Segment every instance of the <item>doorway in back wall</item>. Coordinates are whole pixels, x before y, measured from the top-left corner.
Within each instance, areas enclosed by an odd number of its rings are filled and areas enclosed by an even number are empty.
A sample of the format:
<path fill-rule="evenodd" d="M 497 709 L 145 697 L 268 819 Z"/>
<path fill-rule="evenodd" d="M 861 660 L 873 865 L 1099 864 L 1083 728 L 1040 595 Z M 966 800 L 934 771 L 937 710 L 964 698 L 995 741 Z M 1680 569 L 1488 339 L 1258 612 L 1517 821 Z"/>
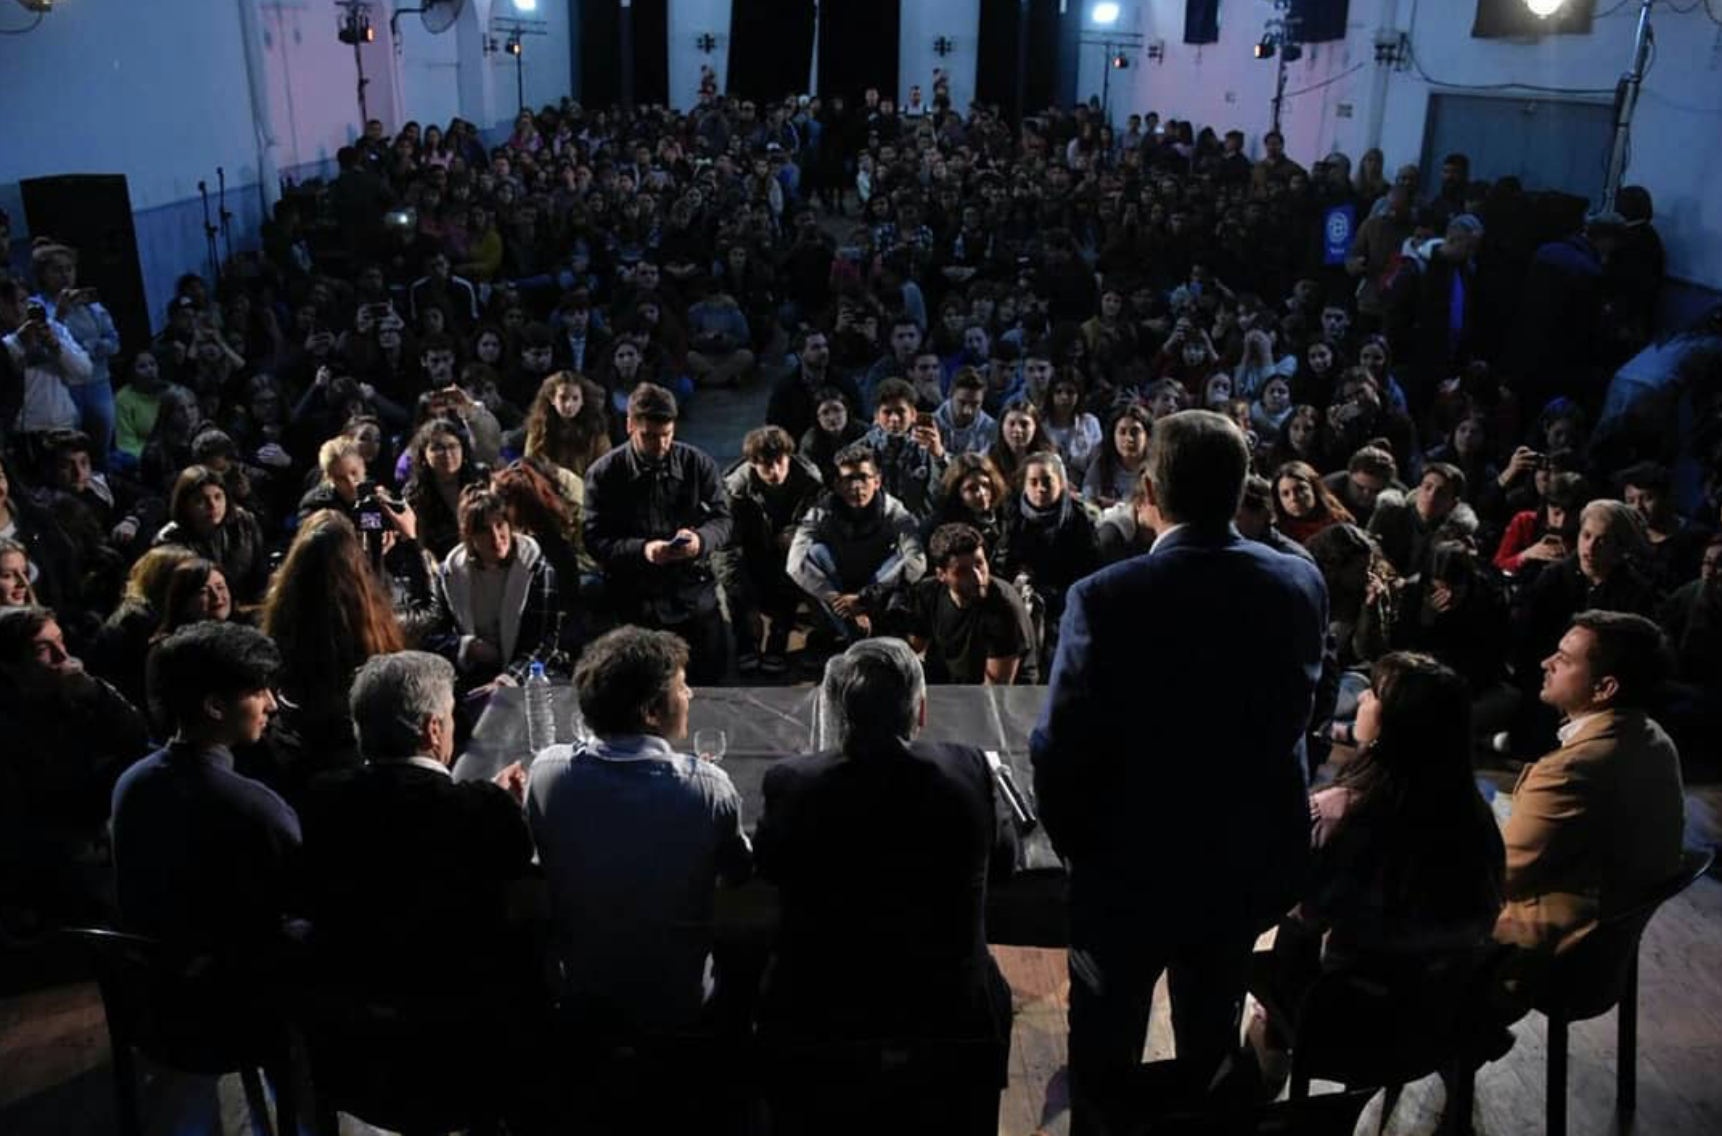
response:
<path fill-rule="evenodd" d="M 1460 94 L 1431 94 L 1422 147 L 1420 200 L 1427 200 L 1438 187 L 1442 157 L 1452 152 L 1467 154 L 1473 179 L 1494 181 L 1507 176 L 1517 176 L 1527 191 L 1555 190 L 1587 199 L 1595 207 L 1601 200 L 1612 133 L 1611 103 L 1569 99 Z"/>

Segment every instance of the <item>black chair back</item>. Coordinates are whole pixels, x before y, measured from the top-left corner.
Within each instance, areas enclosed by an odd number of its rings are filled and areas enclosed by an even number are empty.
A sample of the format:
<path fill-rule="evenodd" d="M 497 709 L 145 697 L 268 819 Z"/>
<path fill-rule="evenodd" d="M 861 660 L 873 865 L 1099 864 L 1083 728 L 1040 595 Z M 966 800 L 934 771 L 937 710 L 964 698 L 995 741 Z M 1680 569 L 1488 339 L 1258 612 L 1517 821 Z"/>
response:
<path fill-rule="evenodd" d="M 286 1052 L 286 1035 L 282 1023 L 267 1010 L 267 995 L 220 965 L 209 955 L 184 951 L 154 939 L 96 927 L 64 932 L 89 954 L 102 996 L 113 1046 L 129 1046 L 158 1062 L 191 1074 L 217 1075 L 272 1064 Z"/>
<path fill-rule="evenodd" d="M 1627 908 L 1599 921 L 1594 929 L 1552 960 L 1536 989 L 1535 1009 L 1572 1023 L 1600 1016 L 1621 1001 L 1644 930 L 1661 905 L 1686 890 L 1709 870 L 1716 854 L 1710 849 L 1684 851 L 1678 871 Z"/>
<path fill-rule="evenodd" d="M 1408 967 L 1389 978 L 1344 971 L 1324 973 L 1305 996 L 1298 1014 L 1291 1073 L 1294 1089 L 1316 1079 L 1338 1082 L 1350 1088 L 1392 1086 L 1412 1082 L 1449 1066 L 1466 1047 L 1475 1022 L 1495 947 L 1485 946 L 1433 957 L 1420 967 Z"/>

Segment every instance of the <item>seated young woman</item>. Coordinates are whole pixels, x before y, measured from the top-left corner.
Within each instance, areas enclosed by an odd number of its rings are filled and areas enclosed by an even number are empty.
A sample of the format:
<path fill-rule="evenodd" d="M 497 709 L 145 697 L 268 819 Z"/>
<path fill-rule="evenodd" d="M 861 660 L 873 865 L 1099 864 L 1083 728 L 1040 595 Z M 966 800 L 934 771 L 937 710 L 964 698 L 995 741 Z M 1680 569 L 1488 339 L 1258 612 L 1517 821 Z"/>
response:
<path fill-rule="evenodd" d="M 1331 786 L 1313 793 L 1310 804 L 1313 869 L 1301 904 L 1282 921 L 1272 953 L 1259 954 L 1250 986 L 1264 1010 L 1251 1025 L 1250 1038 L 1266 1069 L 1281 1065 L 1280 1055 L 1296 1044 L 1295 1012 L 1320 974 L 1343 969 L 1410 992 L 1435 963 L 1486 945 L 1504 900 L 1505 851 L 1494 815 L 1477 788 L 1473 772 L 1470 694 L 1462 677 L 1426 655 L 1395 651 L 1375 662 L 1369 689 L 1361 695 L 1354 732 L 1360 753 Z"/>

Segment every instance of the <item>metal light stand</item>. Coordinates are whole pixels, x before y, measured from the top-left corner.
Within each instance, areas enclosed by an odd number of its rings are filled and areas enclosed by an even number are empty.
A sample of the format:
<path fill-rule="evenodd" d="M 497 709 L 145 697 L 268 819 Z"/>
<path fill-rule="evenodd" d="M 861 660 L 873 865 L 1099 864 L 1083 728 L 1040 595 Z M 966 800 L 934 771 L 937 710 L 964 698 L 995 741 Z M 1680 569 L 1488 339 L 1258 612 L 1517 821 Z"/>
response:
<path fill-rule="evenodd" d="M 1103 75 L 1102 104 L 1103 121 L 1111 126 L 1110 109 L 1110 75 L 1113 68 L 1114 53 L 1123 49 L 1142 49 L 1146 43 L 1142 33 L 1118 32 L 1097 36 L 1079 36 L 1079 44 L 1086 46 L 1102 46 L 1105 51 Z"/>
<path fill-rule="evenodd" d="M 1282 114 L 1288 77 L 1288 63 L 1302 57 L 1302 45 L 1297 34 L 1297 26 L 1301 21 L 1300 17 L 1292 15 L 1289 9 L 1289 0 L 1275 0 L 1275 7 L 1283 12 L 1281 16 L 1269 21 L 1265 29 L 1265 38 L 1273 43 L 1275 50 L 1276 73 L 1275 94 L 1271 103 L 1271 131 L 1278 134 L 1282 128 Z M 1297 53 L 1291 60 L 1287 58 L 1287 47 L 1296 49 Z"/>
<path fill-rule="evenodd" d="M 492 32 L 504 35 L 508 52 L 513 55 L 516 69 L 517 101 L 517 112 L 525 109 L 524 90 L 524 38 L 528 36 L 543 36 L 548 34 L 548 29 L 544 22 L 513 19 L 498 19 L 492 21 Z"/>
<path fill-rule="evenodd" d="M 1603 211 L 1615 210 L 1617 196 L 1625 171 L 1629 144 L 1630 126 L 1645 75 L 1654 41 L 1654 34 L 1650 22 L 1650 12 L 1655 0 L 1642 0 L 1636 28 L 1632 69 L 1621 77 L 1617 88 L 1613 134 L 1604 190 Z"/>
<path fill-rule="evenodd" d="M 225 207 L 225 173 L 223 167 L 218 166 L 218 214 L 220 233 L 225 252 L 223 263 L 231 262 L 233 255 L 231 225 L 234 214 Z M 212 285 L 219 283 L 219 275 L 212 280 Z"/>
<path fill-rule="evenodd" d="M 219 279 L 220 258 L 217 236 L 220 230 L 212 218 L 210 199 L 206 182 L 200 179 L 197 186 L 201 198 L 203 214 L 203 228 L 211 282 Z"/>
<path fill-rule="evenodd" d="M 357 74 L 357 100 L 360 112 L 361 134 L 365 123 L 369 123 L 367 88 L 370 81 L 365 74 L 362 53 L 364 41 L 358 33 L 360 26 L 369 26 L 370 3 L 366 0 L 336 0 L 336 6 L 344 10 L 344 28 L 350 35 Z M 348 38 L 345 31 L 343 37 Z"/>

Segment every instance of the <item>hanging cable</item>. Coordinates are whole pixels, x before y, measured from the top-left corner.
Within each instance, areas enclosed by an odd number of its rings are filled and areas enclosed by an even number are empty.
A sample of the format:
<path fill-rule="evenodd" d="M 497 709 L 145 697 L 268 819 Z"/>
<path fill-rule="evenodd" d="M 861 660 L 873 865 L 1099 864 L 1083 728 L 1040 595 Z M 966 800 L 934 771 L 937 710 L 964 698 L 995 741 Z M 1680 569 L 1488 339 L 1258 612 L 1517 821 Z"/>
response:
<path fill-rule="evenodd" d="M 1310 86 L 1294 91 L 1287 91 L 1283 97 L 1290 98 L 1320 90 L 1349 76 L 1364 68 L 1364 63 L 1359 63 L 1342 72 Z"/>
<path fill-rule="evenodd" d="M 0 35 L 22 35 L 30 33 L 39 27 L 46 15 L 46 11 L 38 11 L 35 20 L 24 27 L 13 29 L 0 29 Z"/>
<path fill-rule="evenodd" d="M 1490 84 L 1470 84 L 1447 81 L 1430 75 L 1423 67 L 1415 49 L 1414 39 L 1420 0 L 1413 0 L 1406 36 L 1407 58 L 1414 72 L 1426 82 L 1432 85 L 1455 90 L 1494 90 L 1531 91 L 1543 93 L 1577 95 L 1613 95 L 1616 88 L 1566 88 L 1514 82 Z"/>

